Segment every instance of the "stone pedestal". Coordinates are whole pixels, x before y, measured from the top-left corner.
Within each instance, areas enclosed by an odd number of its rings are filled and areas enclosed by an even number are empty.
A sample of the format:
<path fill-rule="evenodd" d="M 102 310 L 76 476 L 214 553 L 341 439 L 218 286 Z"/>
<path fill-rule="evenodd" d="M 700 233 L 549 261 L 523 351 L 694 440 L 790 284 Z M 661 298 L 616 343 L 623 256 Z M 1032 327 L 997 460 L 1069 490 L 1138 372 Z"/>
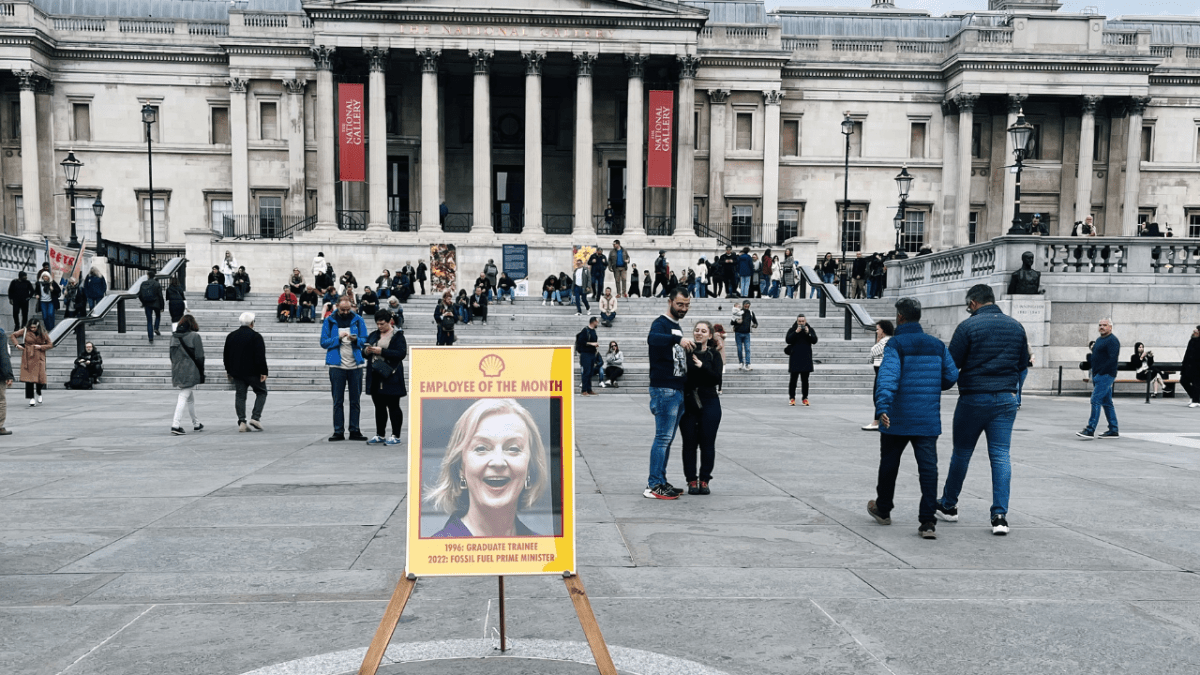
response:
<path fill-rule="evenodd" d="M 1050 334 L 1049 327 L 1051 316 L 1051 302 L 1043 295 L 1013 295 L 997 303 L 1010 316 L 1020 322 L 1025 329 L 1029 346 L 1035 358 L 1035 366 L 1043 368 L 1046 364 L 1046 348 Z"/>

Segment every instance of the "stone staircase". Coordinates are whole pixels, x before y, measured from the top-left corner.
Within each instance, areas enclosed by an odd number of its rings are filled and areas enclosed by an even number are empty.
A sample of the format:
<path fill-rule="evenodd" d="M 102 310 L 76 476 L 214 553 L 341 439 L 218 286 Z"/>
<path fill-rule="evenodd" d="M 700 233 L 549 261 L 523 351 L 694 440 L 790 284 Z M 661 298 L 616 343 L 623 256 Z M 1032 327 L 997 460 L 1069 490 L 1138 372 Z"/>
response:
<path fill-rule="evenodd" d="M 726 370 L 725 392 L 785 394 L 788 379 L 783 337 L 798 313 L 805 313 L 821 340 L 813 349 L 817 367 L 810 381 L 812 394 L 871 393 L 874 372 L 867 360 L 874 333 L 855 325 L 850 342 L 843 340 L 843 313 L 831 305 L 826 319 L 818 318 L 818 300 L 754 299 L 751 304 L 760 323 L 752 341 L 753 370 L 745 373 L 736 367 L 736 348 L 730 333 L 726 355 L 735 364 Z M 246 310 L 257 314 L 256 329 L 264 335 L 271 374 L 269 385 L 274 390 L 324 391 L 329 385 L 323 350 L 318 343 L 320 324 L 279 323 L 275 319 L 275 294 L 252 293 L 242 302 L 218 302 L 190 299 L 189 308 L 199 324 L 205 349 L 209 381 L 201 389 L 228 389 L 220 360 L 226 334 L 239 326 L 238 316 Z M 105 372 L 98 389 L 170 389 L 169 320 L 164 314 L 162 332 L 152 345 L 147 341 L 142 310 L 131 302 L 128 313 L 128 333 L 118 334 L 115 311 L 102 322 L 89 328 L 88 337 L 104 355 Z M 573 306 L 544 306 L 539 298 L 518 298 L 514 304 L 492 304 L 488 324 L 459 325 L 457 346 L 514 345 L 570 345 L 588 316 L 576 317 Z M 648 384 L 645 338 L 651 322 L 665 310 L 665 299 L 622 299 L 614 327 L 598 329 L 602 346 L 615 339 L 626 354 L 626 373 L 622 381 L 622 390 L 644 391 Z M 433 295 L 415 297 L 403 306 L 405 335 L 409 345 L 435 345 L 436 330 L 432 319 L 435 302 Z M 694 299 L 684 327 L 702 318 L 730 327 L 731 299 Z M 48 376 L 51 387 L 68 381 L 76 342 L 70 337 L 48 354 Z M 863 303 L 873 317 L 891 317 L 891 301 L 876 300 Z"/>

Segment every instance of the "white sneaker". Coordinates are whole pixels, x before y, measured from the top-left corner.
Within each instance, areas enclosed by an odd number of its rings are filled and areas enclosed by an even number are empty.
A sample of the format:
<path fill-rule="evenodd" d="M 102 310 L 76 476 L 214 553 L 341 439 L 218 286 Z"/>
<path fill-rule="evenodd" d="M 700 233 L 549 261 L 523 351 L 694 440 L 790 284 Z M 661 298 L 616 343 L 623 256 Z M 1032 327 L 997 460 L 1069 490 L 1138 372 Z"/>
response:
<path fill-rule="evenodd" d="M 381 444 L 385 443 L 385 439 L 380 435 L 376 435 L 368 440 L 368 444 Z"/>
<path fill-rule="evenodd" d="M 36 404 L 35 400 L 31 397 L 28 401 L 28 403 L 30 407 L 34 407 Z"/>
<path fill-rule="evenodd" d="M 398 445 L 401 441 L 397 439 L 394 435 L 390 435 L 385 442 L 385 444 L 390 446 L 393 445 Z"/>
<path fill-rule="evenodd" d="M 37 394 L 36 396 L 36 400 L 39 405 L 42 403 L 42 396 L 41 394 Z"/>
<path fill-rule="evenodd" d="M 869 424 L 862 426 L 861 429 L 867 431 L 871 431 L 878 430 L 878 422 L 873 422 Z"/>
<path fill-rule="evenodd" d="M 1200 407 L 1200 403 L 1194 402 L 1190 403 L 1189 403 L 1188 407 L 1191 408 L 1195 408 Z"/>

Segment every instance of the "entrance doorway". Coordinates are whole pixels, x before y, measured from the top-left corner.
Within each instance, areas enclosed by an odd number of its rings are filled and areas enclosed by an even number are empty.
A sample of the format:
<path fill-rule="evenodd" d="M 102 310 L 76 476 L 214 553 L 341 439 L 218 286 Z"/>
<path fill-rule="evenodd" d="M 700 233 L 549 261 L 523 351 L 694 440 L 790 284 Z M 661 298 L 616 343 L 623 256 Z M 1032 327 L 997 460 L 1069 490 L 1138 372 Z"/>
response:
<path fill-rule="evenodd" d="M 609 161 L 608 166 L 608 173 L 606 179 L 606 199 L 611 204 L 613 211 L 613 221 L 610 234 L 619 235 L 623 233 L 626 213 L 626 161 L 620 161 Z"/>
<path fill-rule="evenodd" d="M 493 171 L 493 228 L 496 233 L 522 233 L 524 224 L 524 166 L 494 166 Z"/>
<path fill-rule="evenodd" d="M 409 158 L 405 156 L 388 157 L 388 178 L 387 182 L 388 216 L 389 223 L 392 230 L 402 232 L 416 231 L 419 219 L 418 214 L 410 211 L 409 198 L 410 191 L 409 180 Z"/>

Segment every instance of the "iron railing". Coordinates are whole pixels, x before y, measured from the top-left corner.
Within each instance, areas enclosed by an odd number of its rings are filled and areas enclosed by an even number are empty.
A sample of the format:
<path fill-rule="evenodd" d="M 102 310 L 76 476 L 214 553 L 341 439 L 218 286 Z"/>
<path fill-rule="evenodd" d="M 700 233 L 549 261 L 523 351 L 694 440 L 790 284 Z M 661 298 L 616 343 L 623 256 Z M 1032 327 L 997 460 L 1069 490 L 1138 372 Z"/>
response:
<path fill-rule="evenodd" d="M 625 220 L 624 216 L 615 216 L 609 221 L 604 215 L 593 215 L 593 223 L 595 232 L 599 235 L 620 235 L 624 234 Z"/>
<path fill-rule="evenodd" d="M 149 248 L 122 243 L 105 239 L 104 244 L 105 253 L 109 266 L 109 289 L 121 291 L 126 290 L 141 276 L 152 270 L 156 272 L 164 269 L 166 264 L 176 258 L 182 260 L 177 265 L 181 267 L 184 275 L 186 275 L 185 247 L 156 247 L 153 257 Z M 186 276 L 180 276 L 180 283 L 184 285 Z"/>
<path fill-rule="evenodd" d="M 673 216 L 659 215 L 644 215 L 644 229 L 646 234 L 650 236 L 670 236 L 674 234 L 675 228 L 675 220 Z"/>
<path fill-rule="evenodd" d="M 126 286 L 119 289 L 115 288 L 110 284 L 109 292 L 83 317 L 69 318 L 59 321 L 51 332 L 50 337 L 53 345 L 57 346 L 72 332 L 76 333 L 78 351 L 82 351 L 86 341 L 86 325 L 102 321 L 107 314 L 116 307 L 118 311 L 118 332 L 125 332 L 125 316 L 124 301 L 137 298 L 143 283 L 148 283 L 150 271 L 143 273 Z M 158 253 L 164 257 L 156 259 L 164 261 L 154 272 L 155 278 L 161 279 L 178 278 L 181 289 L 184 285 L 186 274 L 186 260 L 179 249 L 158 249 Z M 126 245 L 116 244 L 117 248 Z M 178 257 L 172 257 L 178 252 Z"/>
<path fill-rule="evenodd" d="M 796 236 L 796 225 L 788 223 L 771 224 L 756 222 L 746 222 L 709 223 L 692 223 L 696 236 L 707 237 L 715 237 L 720 244 L 738 247 L 747 246 L 754 248 L 780 246 L 789 238 Z"/>
<path fill-rule="evenodd" d="M 573 233 L 574 225 L 574 217 L 570 214 L 543 214 L 543 229 L 546 234 L 568 235 Z"/>
<path fill-rule="evenodd" d="M 390 229 L 394 232 L 416 232 L 419 230 L 420 218 L 420 211 L 389 211 L 388 216 Z"/>
<path fill-rule="evenodd" d="M 343 210 L 336 211 L 338 230 L 357 231 L 366 230 L 369 220 L 369 212 L 365 210 Z"/>
<path fill-rule="evenodd" d="M 449 212 L 442 221 L 442 231 L 449 233 L 463 233 L 470 232 L 472 228 L 472 213 L 461 213 Z"/>
<path fill-rule="evenodd" d="M 524 214 L 510 214 L 492 213 L 493 225 L 493 231 L 496 233 L 522 233 L 524 228 Z"/>
<path fill-rule="evenodd" d="M 219 228 L 214 228 L 218 234 L 224 238 L 243 239 L 279 239 L 292 237 L 295 232 L 312 230 L 316 224 L 316 216 L 302 217 L 265 216 L 260 213 L 250 215 L 223 215 Z"/>

